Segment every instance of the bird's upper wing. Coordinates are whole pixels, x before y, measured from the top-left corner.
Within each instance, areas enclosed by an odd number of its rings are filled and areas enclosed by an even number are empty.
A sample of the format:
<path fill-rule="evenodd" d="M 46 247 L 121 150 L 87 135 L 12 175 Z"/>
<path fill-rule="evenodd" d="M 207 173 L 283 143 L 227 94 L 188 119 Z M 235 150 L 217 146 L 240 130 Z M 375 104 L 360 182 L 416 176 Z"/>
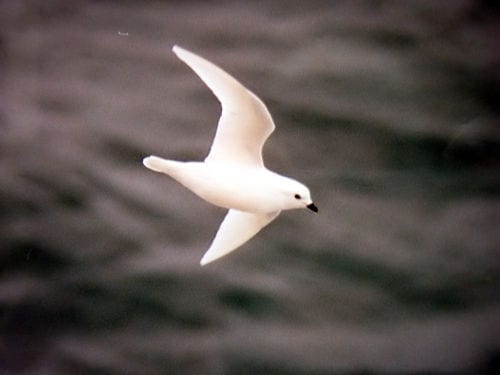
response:
<path fill-rule="evenodd" d="M 211 90 L 221 103 L 222 111 L 215 137 L 209 153 L 205 160 L 206 162 L 218 161 L 257 166 L 263 166 L 262 149 L 266 140 L 275 128 L 272 118 L 264 103 L 259 98 L 226 72 L 212 63 L 201 57 L 178 46 L 173 46 L 173 52 L 192 69 Z"/>
<path fill-rule="evenodd" d="M 218 231 L 210 247 L 202 258 L 200 264 L 204 265 L 213 261 L 233 251 L 251 238 L 274 219 L 279 215 L 280 211 L 268 213 L 251 213 L 230 209 L 220 226 Z"/>

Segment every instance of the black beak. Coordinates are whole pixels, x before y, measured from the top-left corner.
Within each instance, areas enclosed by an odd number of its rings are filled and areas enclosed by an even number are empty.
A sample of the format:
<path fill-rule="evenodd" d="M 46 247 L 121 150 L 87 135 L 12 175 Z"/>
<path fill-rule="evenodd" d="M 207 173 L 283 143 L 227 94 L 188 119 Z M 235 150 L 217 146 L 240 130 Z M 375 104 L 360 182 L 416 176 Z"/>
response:
<path fill-rule="evenodd" d="M 306 206 L 306 207 L 316 213 L 318 213 L 318 208 L 313 204 L 315 203 L 312 203 Z"/>

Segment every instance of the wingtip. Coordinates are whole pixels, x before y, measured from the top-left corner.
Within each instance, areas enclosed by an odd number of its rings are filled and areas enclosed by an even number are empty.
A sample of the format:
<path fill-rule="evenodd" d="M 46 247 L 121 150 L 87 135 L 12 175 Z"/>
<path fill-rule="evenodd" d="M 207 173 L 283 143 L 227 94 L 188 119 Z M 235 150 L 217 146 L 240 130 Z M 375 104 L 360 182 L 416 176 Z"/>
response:
<path fill-rule="evenodd" d="M 212 262 L 218 258 L 216 258 L 210 257 L 205 254 L 200 261 L 200 265 L 203 266 L 204 266 Z"/>
<path fill-rule="evenodd" d="M 172 47 L 172 50 L 178 57 L 180 53 L 181 55 L 185 50 L 185 49 L 176 44 Z"/>
<path fill-rule="evenodd" d="M 202 267 L 211 262 L 209 261 L 204 258 L 203 257 L 200 261 L 200 266 L 202 266 Z"/>
<path fill-rule="evenodd" d="M 217 254 L 213 254 L 212 252 L 207 251 L 203 256 L 200 261 L 200 265 L 203 266 L 204 266 L 217 260 L 223 256 Z"/>

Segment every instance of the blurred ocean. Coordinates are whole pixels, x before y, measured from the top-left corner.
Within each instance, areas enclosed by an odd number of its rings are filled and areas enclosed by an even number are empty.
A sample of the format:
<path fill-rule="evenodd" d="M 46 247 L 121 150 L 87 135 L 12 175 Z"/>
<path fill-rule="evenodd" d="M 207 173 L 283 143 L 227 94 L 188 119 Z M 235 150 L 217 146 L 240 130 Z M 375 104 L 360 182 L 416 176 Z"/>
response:
<path fill-rule="evenodd" d="M 344 372 L 369 373 L 500 373 L 500 132 L 498 118 L 499 78 L 499 7 L 494 1 L 368 0 L 342 1 L 146 1 L 1 1 L 0 9 L 0 374 L 322 374 Z M 305 211 L 287 211 L 240 250 L 203 269 L 198 264 L 226 212 L 203 202 L 172 180 L 144 169 L 140 160 L 151 153 L 178 160 L 203 160 L 212 141 L 220 107 L 208 89 L 170 50 L 175 43 L 203 55 L 233 74 L 266 102 L 278 128 L 264 148 L 268 167 L 307 183 L 320 210 L 319 216 Z"/>

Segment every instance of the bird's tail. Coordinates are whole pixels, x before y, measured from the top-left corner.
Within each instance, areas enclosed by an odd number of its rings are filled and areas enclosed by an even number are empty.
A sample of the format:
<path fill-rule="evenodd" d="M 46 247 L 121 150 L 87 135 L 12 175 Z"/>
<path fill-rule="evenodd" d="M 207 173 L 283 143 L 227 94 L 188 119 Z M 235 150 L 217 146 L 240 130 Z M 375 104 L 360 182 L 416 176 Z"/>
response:
<path fill-rule="evenodd" d="M 172 164 L 176 162 L 168 160 L 155 156 L 149 156 L 143 159 L 143 163 L 147 168 L 157 172 L 164 173 L 168 174 L 172 167 Z"/>

